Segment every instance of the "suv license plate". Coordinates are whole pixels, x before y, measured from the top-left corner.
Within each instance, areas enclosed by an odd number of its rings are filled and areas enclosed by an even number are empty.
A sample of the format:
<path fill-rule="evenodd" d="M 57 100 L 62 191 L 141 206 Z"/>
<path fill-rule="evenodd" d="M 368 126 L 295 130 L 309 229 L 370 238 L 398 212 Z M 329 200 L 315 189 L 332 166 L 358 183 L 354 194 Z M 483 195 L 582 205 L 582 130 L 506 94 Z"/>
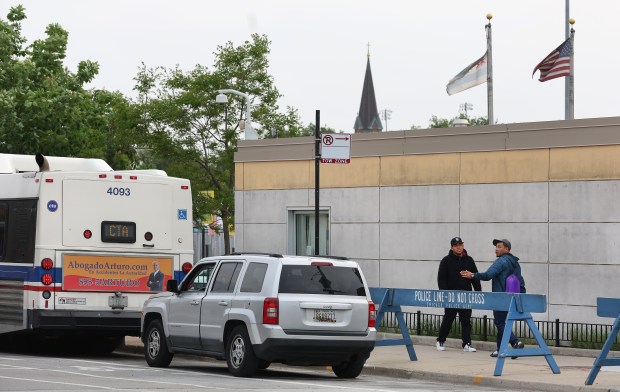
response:
<path fill-rule="evenodd" d="M 108 306 L 114 309 L 121 309 L 128 306 L 128 297 L 126 296 L 109 296 L 108 299 Z"/>
<path fill-rule="evenodd" d="M 337 322 L 336 318 L 336 314 L 335 310 L 325 310 L 315 309 L 314 312 L 314 321 L 328 323 L 335 323 Z"/>

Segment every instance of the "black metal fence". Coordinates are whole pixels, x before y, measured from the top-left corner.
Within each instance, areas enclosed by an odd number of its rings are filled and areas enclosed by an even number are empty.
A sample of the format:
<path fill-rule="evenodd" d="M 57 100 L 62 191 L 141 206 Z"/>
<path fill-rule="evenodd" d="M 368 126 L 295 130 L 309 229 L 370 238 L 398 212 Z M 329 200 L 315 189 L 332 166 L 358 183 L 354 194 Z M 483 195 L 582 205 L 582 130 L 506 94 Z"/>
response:
<path fill-rule="evenodd" d="M 607 339 L 611 329 L 612 325 L 563 322 L 558 319 L 554 321 L 533 321 L 548 345 L 559 347 L 568 347 L 600 349 Z M 427 314 L 417 311 L 416 313 L 402 312 L 410 334 L 425 336 L 437 336 L 443 315 L 433 314 Z M 472 317 L 472 339 L 482 341 L 496 341 L 496 330 L 493 323 L 493 319 L 485 315 L 481 317 Z M 525 321 L 515 321 L 514 328 L 515 335 L 525 342 L 535 343 L 533 335 Z M 394 313 L 388 311 L 383 318 L 380 329 L 399 332 L 398 322 Z M 459 321 L 454 321 L 449 336 L 455 338 L 461 338 L 461 327 Z M 617 335 L 612 349 L 616 350 L 620 349 L 620 339 Z"/>

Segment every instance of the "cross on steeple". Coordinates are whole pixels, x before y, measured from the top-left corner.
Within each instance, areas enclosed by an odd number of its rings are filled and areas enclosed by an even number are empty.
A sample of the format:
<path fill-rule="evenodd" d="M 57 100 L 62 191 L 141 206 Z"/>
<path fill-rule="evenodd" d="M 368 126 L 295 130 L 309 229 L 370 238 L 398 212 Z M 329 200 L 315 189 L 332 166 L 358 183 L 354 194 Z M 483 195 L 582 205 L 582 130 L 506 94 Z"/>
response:
<path fill-rule="evenodd" d="M 371 45 L 369 41 L 367 44 L 368 49 L 367 56 L 369 59 L 370 55 L 370 47 Z"/>

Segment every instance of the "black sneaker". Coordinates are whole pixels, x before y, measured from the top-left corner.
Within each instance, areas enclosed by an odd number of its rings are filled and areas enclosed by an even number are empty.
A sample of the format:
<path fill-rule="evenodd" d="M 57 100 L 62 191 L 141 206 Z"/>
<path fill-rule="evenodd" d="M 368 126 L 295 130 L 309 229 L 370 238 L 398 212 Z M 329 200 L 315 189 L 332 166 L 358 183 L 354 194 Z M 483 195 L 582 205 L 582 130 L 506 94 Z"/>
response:
<path fill-rule="evenodd" d="M 492 357 L 498 357 L 498 350 L 496 350 L 489 355 Z"/>
<path fill-rule="evenodd" d="M 523 349 L 524 347 L 524 343 L 520 341 L 519 341 L 514 344 L 511 346 L 515 349 Z M 511 359 L 515 359 L 519 357 L 516 356 L 511 356 Z"/>

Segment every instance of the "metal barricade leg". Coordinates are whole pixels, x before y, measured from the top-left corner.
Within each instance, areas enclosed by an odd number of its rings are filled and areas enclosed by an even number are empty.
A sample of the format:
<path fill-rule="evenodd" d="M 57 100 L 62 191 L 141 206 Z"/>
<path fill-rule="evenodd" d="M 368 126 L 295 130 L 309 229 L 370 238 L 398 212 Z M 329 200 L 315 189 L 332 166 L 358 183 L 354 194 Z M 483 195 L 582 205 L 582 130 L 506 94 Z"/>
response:
<path fill-rule="evenodd" d="M 620 330 L 620 315 L 615 321 L 609 335 L 601 351 L 595 360 L 592 368 L 585 382 L 585 385 L 592 385 L 598 374 L 602 366 L 620 366 L 620 358 L 606 358 Z"/>
<path fill-rule="evenodd" d="M 387 289 L 383 295 L 376 319 L 376 324 L 378 327 L 386 312 L 393 312 L 396 316 L 402 336 L 402 339 L 383 339 L 375 341 L 375 346 L 379 347 L 384 346 L 405 345 L 407 349 L 409 357 L 411 361 L 417 361 L 417 357 L 413 345 L 400 305 L 394 305 L 394 289 Z"/>

